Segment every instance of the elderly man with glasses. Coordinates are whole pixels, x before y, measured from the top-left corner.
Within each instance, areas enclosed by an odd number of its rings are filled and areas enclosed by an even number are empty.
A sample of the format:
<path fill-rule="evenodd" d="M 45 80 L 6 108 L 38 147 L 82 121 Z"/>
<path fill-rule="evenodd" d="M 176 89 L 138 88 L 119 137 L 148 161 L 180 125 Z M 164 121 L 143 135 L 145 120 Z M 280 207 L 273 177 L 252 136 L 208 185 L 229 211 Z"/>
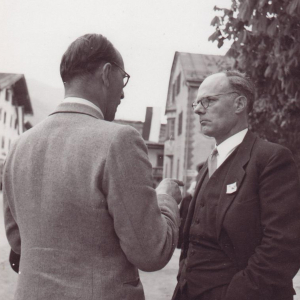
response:
<path fill-rule="evenodd" d="M 90 299 L 113 300 L 144 300 L 144 294 L 137 270 L 152 271 L 158 270 L 165 266 L 171 257 L 177 243 L 179 222 L 178 204 L 181 200 L 180 181 L 164 179 L 155 191 L 152 187 L 152 167 L 148 159 L 146 146 L 141 136 L 134 128 L 109 122 L 113 120 L 118 106 L 124 97 L 124 89 L 130 77 L 124 70 L 124 64 L 121 55 L 106 38 L 98 34 L 87 34 L 74 41 L 63 55 L 60 69 L 65 88 L 65 99 L 48 118 L 21 136 L 12 148 L 6 160 L 3 189 L 6 233 L 13 251 L 21 256 L 16 296 L 17 300 L 46 299 L 60 300 Z"/>
<path fill-rule="evenodd" d="M 208 76 L 199 88 L 196 100 L 192 105 L 195 113 L 199 116 L 202 132 L 206 135 L 215 138 L 216 145 L 199 174 L 195 193 L 190 205 L 184 229 L 178 281 L 172 300 L 292 300 L 294 292 L 292 281 L 300 266 L 300 188 L 296 165 L 289 150 L 279 145 L 265 141 L 257 137 L 248 130 L 248 114 L 252 109 L 254 98 L 254 87 L 250 80 L 238 71 L 228 71 Z"/>

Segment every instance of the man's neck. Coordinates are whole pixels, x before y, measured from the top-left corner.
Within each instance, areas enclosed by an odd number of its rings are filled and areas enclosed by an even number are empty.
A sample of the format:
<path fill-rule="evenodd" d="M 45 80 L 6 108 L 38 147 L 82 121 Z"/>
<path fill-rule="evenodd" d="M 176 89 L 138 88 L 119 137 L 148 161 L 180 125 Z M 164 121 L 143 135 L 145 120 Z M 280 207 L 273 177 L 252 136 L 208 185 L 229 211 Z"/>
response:
<path fill-rule="evenodd" d="M 71 97 L 80 98 L 84 99 L 92 103 L 96 106 L 105 114 L 105 107 L 104 103 L 101 103 L 100 99 L 105 99 L 105 97 L 101 96 L 100 91 L 95 92 L 92 86 L 89 86 L 89 84 L 78 81 L 76 81 L 66 87 L 65 92 L 65 98 Z"/>
<path fill-rule="evenodd" d="M 245 129 L 248 128 L 248 124 L 243 124 L 239 126 L 238 126 L 233 129 L 229 131 L 227 135 L 224 135 L 219 137 L 215 137 L 216 143 L 216 145 L 218 145 L 222 143 L 232 136 Z"/>

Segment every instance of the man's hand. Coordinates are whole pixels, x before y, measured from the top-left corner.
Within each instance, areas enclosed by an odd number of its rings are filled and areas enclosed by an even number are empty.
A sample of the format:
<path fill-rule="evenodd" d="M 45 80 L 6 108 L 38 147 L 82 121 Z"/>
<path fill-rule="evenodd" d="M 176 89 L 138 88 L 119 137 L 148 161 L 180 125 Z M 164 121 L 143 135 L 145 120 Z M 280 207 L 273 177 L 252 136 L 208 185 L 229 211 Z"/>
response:
<path fill-rule="evenodd" d="M 163 179 L 157 187 L 156 190 L 157 194 L 167 194 L 174 198 L 178 205 L 181 202 L 182 198 L 181 192 L 179 186 L 184 186 L 183 182 L 175 179 L 167 178 L 165 179 Z"/>

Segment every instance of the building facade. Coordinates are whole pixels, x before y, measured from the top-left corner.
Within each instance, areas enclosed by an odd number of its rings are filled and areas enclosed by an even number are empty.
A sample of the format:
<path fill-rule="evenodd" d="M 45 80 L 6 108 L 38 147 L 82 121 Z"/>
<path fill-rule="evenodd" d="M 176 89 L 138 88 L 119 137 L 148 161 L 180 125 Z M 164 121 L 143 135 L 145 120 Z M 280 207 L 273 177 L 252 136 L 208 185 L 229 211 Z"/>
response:
<path fill-rule="evenodd" d="M 180 52 L 176 52 L 174 58 L 171 70 L 165 113 L 167 120 L 166 138 L 164 150 L 164 162 L 163 177 L 177 178 L 185 183 L 184 190 L 188 189 L 189 185 L 197 174 L 197 166 L 202 164 L 207 158 L 213 148 L 215 143 L 214 139 L 203 135 L 201 132 L 199 117 L 193 113 L 192 104 L 195 101 L 198 89 L 201 83 L 208 75 L 231 68 L 231 60 L 223 56 L 198 54 Z"/>
<path fill-rule="evenodd" d="M 2 169 L 3 163 L 14 139 L 15 139 L 22 133 L 26 130 L 24 122 L 24 114 L 33 114 L 33 112 L 29 95 L 24 75 L 22 74 L 18 74 L 0 73 L 0 183 L 2 178 Z"/>

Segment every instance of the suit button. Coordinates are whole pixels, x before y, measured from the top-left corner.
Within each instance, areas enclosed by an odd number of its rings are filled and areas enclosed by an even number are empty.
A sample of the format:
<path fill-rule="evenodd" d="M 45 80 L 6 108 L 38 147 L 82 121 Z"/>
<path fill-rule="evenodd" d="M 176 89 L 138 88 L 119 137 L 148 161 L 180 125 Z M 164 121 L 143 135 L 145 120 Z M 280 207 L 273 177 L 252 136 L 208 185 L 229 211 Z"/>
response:
<path fill-rule="evenodd" d="M 198 217 L 195 221 L 196 224 L 199 224 L 200 221 Z"/>
<path fill-rule="evenodd" d="M 194 255 L 195 254 L 195 250 L 191 250 L 191 255 Z"/>
<path fill-rule="evenodd" d="M 201 203 L 201 207 L 204 207 L 205 206 L 204 203 Z"/>

